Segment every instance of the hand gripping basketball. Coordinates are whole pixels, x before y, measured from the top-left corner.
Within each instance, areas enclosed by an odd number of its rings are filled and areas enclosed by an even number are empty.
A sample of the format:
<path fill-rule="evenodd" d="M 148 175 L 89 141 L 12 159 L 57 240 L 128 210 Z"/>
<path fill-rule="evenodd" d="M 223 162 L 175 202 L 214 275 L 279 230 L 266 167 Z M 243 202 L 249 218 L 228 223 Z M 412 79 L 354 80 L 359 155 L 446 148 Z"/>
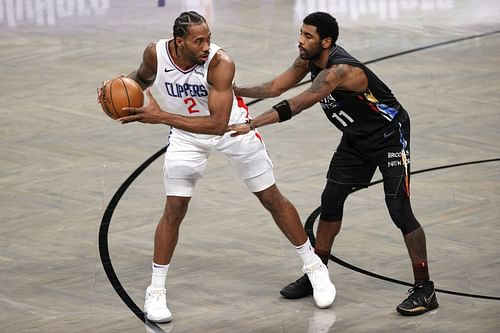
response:
<path fill-rule="evenodd" d="M 119 76 L 119 77 L 109 80 L 104 81 L 98 89 L 98 103 L 100 103 L 103 110 L 107 115 L 113 119 L 117 119 L 128 115 L 127 111 L 124 110 L 125 107 L 139 107 L 143 105 L 144 101 L 144 97 L 141 86 L 135 81 L 125 76 Z"/>
<path fill-rule="evenodd" d="M 163 123 L 168 124 L 167 119 L 168 113 L 163 111 L 158 104 L 156 100 L 153 96 L 149 88 L 145 91 L 148 99 L 148 104 L 144 106 L 140 107 L 126 107 L 122 110 L 129 115 L 118 118 L 122 124 L 139 121 L 138 122 L 154 124 Z"/>

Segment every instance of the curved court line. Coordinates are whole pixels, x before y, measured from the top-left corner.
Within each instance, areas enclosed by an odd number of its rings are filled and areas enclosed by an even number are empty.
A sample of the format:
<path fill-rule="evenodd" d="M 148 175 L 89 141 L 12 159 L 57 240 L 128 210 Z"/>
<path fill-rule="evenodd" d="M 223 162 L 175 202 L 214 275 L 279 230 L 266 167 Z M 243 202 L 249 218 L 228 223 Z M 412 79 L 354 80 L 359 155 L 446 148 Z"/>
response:
<path fill-rule="evenodd" d="M 413 286 L 413 283 L 406 282 L 372 272 L 353 265 L 331 254 L 330 253 L 329 259 L 338 264 L 344 267 L 368 276 L 394 283 L 409 286 Z M 414 172 L 410 172 L 411 175 L 427 172 L 450 168 L 490 162 L 496 162 L 500 161 L 500 157 L 495 159 L 481 160 L 447 165 L 425 169 L 419 170 Z M 304 227 L 313 247 L 315 246 L 315 238 L 313 229 L 315 221 L 320 214 L 321 205 L 313 211 L 307 219 Z M 435 290 L 438 292 L 460 296 L 474 298 L 494 300 L 500 300 L 500 297 L 494 296 L 474 294 L 458 292 L 449 290 L 436 288 Z M 378 180 L 370 183 L 367 187 L 369 187 L 380 183 L 384 180 Z M 350 193 L 352 193 L 360 190 L 364 188 L 357 188 Z"/>
<path fill-rule="evenodd" d="M 114 270 L 110 257 L 108 243 L 108 236 L 112 215 L 120 199 L 131 184 L 144 170 L 166 151 L 167 145 L 155 153 L 138 167 L 124 182 L 113 196 L 107 206 L 102 218 L 99 230 L 99 235 L 98 239 L 100 259 L 108 279 L 118 295 L 134 314 L 151 329 L 155 332 L 164 332 L 159 326 L 154 323 L 147 320 L 142 310 L 134 302 L 130 297 L 121 284 Z M 371 60 L 363 63 L 368 64 L 419 51 L 476 38 L 480 38 L 500 33 L 500 30 L 489 32 L 451 40 L 417 48 L 393 54 L 383 57 Z M 370 273 L 374 276 L 378 276 L 377 274 L 368 272 L 351 265 L 352 269 L 366 274 Z M 385 280 L 406 285 L 407 282 L 400 281 L 385 277 L 383 277 Z M 330 259 L 337 263 L 343 263 L 348 264 L 335 257 L 330 254 Z M 256 99 L 247 103 L 248 107 L 262 100 L 263 99 Z M 412 172 L 414 174 L 426 171 L 431 171 L 437 168 L 428 169 Z M 310 82 L 310 80 L 299 83 L 297 87 Z M 312 230 L 306 230 L 311 237 Z M 481 161 L 469 162 L 470 163 L 482 163 Z M 500 300 L 500 298 L 495 297 L 494 300 Z M 443 291 L 442 292 L 454 293 L 455 292 Z M 310 240 L 314 243 L 314 237 Z M 437 289 L 435 291 L 442 291 Z"/>
<path fill-rule="evenodd" d="M 134 302 L 130 297 L 121 284 L 113 268 L 110 257 L 108 243 L 108 234 L 112 216 L 115 209 L 122 196 L 131 184 L 146 168 L 166 151 L 166 145 L 145 161 L 131 174 L 119 188 L 110 201 L 103 215 L 99 231 L 99 251 L 102 264 L 109 281 L 121 299 L 138 318 L 156 332 L 164 332 L 159 326 L 154 323 L 147 320 L 142 310 Z"/>

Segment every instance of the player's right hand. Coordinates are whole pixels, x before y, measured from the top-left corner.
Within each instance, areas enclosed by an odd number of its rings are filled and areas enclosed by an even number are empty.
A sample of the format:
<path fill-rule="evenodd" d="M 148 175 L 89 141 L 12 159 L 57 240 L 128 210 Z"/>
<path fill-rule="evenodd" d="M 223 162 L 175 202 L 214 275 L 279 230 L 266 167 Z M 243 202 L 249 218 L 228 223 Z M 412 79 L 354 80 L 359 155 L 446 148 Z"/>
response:
<path fill-rule="evenodd" d="M 229 132 L 231 137 L 235 137 L 235 136 L 247 134 L 251 129 L 250 123 L 246 122 L 244 123 L 240 123 L 229 125 L 226 131 Z"/>
<path fill-rule="evenodd" d="M 130 115 L 118 118 L 118 121 L 124 124 L 132 122 L 139 122 L 153 124 L 163 123 L 168 124 L 168 119 L 169 113 L 161 109 L 157 101 L 152 94 L 150 87 L 146 91 L 146 96 L 148 97 L 149 103 L 141 107 L 125 107 L 122 109 Z"/>

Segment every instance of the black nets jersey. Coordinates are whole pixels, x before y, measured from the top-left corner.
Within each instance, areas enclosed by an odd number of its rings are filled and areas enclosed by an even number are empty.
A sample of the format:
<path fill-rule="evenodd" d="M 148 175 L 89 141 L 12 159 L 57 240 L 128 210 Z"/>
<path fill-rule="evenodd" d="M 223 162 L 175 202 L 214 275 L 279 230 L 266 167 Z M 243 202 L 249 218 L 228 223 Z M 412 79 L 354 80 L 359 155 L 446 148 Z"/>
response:
<path fill-rule="evenodd" d="M 361 68 L 366 74 L 368 81 L 368 87 L 363 93 L 352 92 L 336 89 L 331 92 L 332 93 L 319 102 L 328 119 L 339 129 L 345 133 L 360 136 L 366 136 L 386 127 L 399 113 L 406 112 L 387 86 L 368 68 L 363 64 L 352 56 L 340 46 L 336 45 L 330 52 L 327 68 L 337 64 L 346 64 Z M 311 62 L 310 69 L 312 81 L 322 69 Z"/>

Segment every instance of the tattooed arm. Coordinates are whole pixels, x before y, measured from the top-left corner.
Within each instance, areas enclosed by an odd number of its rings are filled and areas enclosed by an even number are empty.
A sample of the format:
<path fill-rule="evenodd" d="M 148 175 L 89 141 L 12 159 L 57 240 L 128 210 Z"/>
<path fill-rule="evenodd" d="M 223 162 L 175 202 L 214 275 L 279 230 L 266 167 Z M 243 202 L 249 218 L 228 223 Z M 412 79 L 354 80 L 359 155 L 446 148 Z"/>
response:
<path fill-rule="evenodd" d="M 311 86 L 299 94 L 289 99 L 288 104 L 290 108 L 292 117 L 298 114 L 302 111 L 309 108 L 329 95 L 333 90 L 338 89 L 361 92 L 367 89 L 367 77 L 362 69 L 352 66 L 344 64 L 338 64 L 323 70 L 317 75 Z M 273 108 L 253 119 L 251 123 L 245 124 L 237 124 L 229 126 L 229 130 L 234 132 L 230 135 L 234 136 L 247 133 L 251 130 L 262 126 L 278 122 L 279 120 L 279 113 Z"/>
<path fill-rule="evenodd" d="M 271 81 L 259 85 L 251 86 L 239 86 L 233 85 L 235 95 L 244 97 L 263 98 L 276 97 L 293 87 L 303 79 L 308 72 L 309 68 L 309 60 L 304 60 L 299 57 L 297 57 L 292 65 L 285 71 Z"/>

